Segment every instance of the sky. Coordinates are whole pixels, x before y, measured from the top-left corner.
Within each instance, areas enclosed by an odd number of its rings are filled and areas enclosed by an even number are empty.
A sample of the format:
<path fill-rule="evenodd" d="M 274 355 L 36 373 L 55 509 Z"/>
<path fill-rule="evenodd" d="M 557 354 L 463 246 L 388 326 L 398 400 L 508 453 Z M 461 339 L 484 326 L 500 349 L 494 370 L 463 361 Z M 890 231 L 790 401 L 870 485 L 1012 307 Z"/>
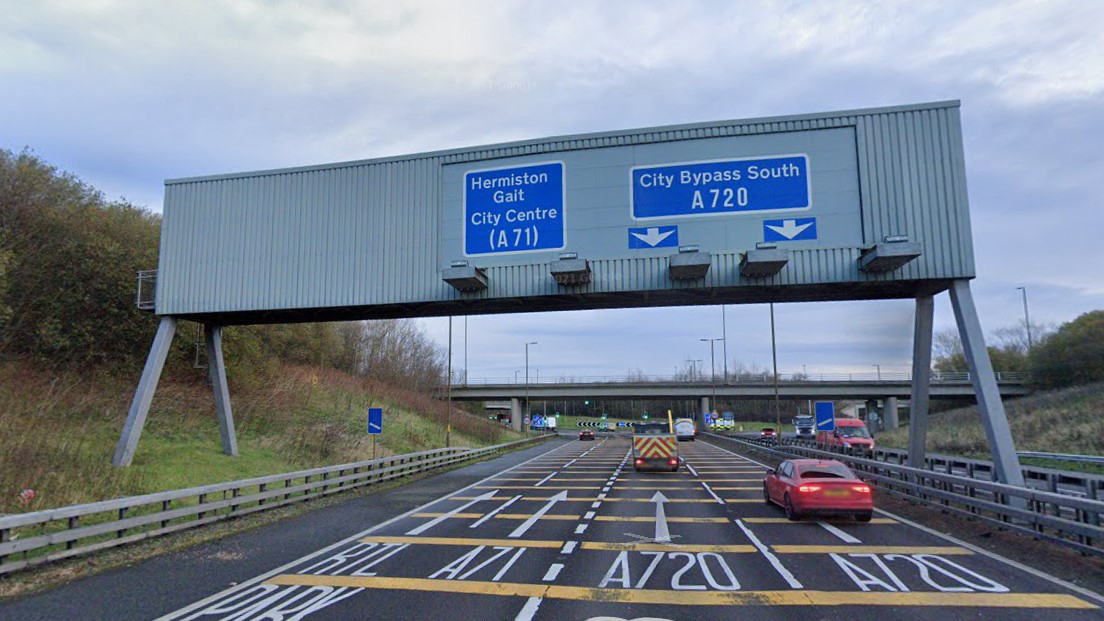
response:
<path fill-rule="evenodd" d="M 1024 321 L 1020 287 L 1027 287 L 1032 322 L 1056 325 L 1104 305 L 1101 244 L 1104 210 L 1097 186 L 1104 178 L 1100 141 L 1104 128 L 1104 3 L 1083 1 L 931 2 L 816 1 L 718 2 L 295 2 L 240 0 L 183 2 L 0 0 L 0 148 L 28 149 L 105 192 L 160 212 L 164 179 L 360 159 L 572 133 L 960 99 L 978 277 L 972 284 L 982 324 L 987 331 Z M 709 368 L 710 346 L 698 339 L 725 336 L 729 366 L 771 366 L 768 307 L 749 305 L 721 308 L 716 306 L 473 317 L 454 321 L 454 365 L 476 378 L 511 378 L 524 368 L 524 343 L 531 340 L 530 371 L 545 378 L 672 373 L 692 359 Z M 788 304 L 775 307 L 780 372 L 849 373 L 905 372 L 911 364 L 911 301 Z M 937 298 L 936 330 L 955 326 L 945 293 Z M 447 319 L 420 319 L 432 337 L 447 342 Z M 715 357 L 719 372 L 725 359 L 719 342 Z"/>

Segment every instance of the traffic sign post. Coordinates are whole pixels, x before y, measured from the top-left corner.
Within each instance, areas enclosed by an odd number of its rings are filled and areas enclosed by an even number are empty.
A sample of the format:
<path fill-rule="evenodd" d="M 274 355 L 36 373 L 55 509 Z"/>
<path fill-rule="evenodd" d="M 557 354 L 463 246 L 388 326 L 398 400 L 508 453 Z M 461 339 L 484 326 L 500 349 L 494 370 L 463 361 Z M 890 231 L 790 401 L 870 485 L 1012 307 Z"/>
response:
<path fill-rule="evenodd" d="M 382 408 L 377 407 L 373 407 L 368 409 L 368 415 L 367 432 L 372 438 L 372 459 L 376 459 L 376 436 L 382 433 L 383 413 Z"/>

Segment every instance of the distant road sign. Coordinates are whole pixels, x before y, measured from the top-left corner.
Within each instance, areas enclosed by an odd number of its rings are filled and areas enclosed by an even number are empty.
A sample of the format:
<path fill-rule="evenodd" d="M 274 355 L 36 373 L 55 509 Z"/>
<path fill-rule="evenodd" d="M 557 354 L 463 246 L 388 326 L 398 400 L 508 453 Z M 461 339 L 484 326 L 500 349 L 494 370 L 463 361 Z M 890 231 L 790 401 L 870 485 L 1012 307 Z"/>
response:
<path fill-rule="evenodd" d="M 792 241 L 813 240 L 817 239 L 816 218 L 809 217 L 807 218 L 798 218 L 774 220 L 767 220 L 763 221 L 764 229 L 764 241 L 768 242 L 777 241 Z"/>
<path fill-rule="evenodd" d="M 531 425 L 531 420 L 529 416 L 525 416 L 523 420 L 524 424 L 527 425 Z"/>
<path fill-rule="evenodd" d="M 464 176 L 464 232 L 463 247 L 466 256 L 515 253 L 564 249 L 565 243 L 564 165 L 561 161 L 511 167 L 469 171 Z"/>
<path fill-rule="evenodd" d="M 382 433 L 382 426 L 383 412 L 382 408 L 374 407 L 376 408 L 369 408 L 368 415 L 368 423 L 367 428 L 368 434 L 378 434 Z"/>
<path fill-rule="evenodd" d="M 755 212 L 806 209 L 811 207 L 811 196 L 808 157 L 803 154 L 692 162 L 632 167 L 631 175 L 630 215 L 637 220 L 659 218 L 722 215 Z"/>
<path fill-rule="evenodd" d="M 835 427 L 834 422 L 834 403 L 830 401 L 819 401 L 814 404 L 816 431 L 834 431 Z"/>
<path fill-rule="evenodd" d="M 679 245 L 677 226 L 662 226 L 656 227 L 628 228 L 628 248 L 635 249 L 665 247 L 674 247 Z"/>

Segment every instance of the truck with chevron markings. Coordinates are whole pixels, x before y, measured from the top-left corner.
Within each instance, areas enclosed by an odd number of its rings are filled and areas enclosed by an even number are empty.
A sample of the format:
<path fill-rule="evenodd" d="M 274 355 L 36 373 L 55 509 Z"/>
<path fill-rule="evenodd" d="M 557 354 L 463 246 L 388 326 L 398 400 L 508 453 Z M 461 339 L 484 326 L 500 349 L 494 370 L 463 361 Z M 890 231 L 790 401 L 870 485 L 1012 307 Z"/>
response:
<path fill-rule="evenodd" d="M 633 428 L 632 445 L 633 463 L 635 471 L 654 470 L 677 471 L 679 466 L 678 442 L 670 421 L 662 422 L 636 423 Z"/>

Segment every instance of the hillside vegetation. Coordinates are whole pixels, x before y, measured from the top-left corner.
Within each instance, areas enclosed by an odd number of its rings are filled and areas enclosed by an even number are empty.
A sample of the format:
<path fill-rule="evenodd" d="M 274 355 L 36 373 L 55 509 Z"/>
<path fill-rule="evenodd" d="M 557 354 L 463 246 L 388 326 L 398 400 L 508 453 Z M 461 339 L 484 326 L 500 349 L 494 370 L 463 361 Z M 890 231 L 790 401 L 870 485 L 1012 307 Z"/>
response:
<path fill-rule="evenodd" d="M 1104 455 L 1104 382 L 1036 394 L 1018 399 L 1005 401 L 1005 405 L 1013 436 L 1018 450 Z M 929 451 L 989 459 L 990 452 L 976 405 L 932 414 L 930 420 L 927 446 Z M 908 441 L 908 425 L 897 430 L 878 434 L 877 441 L 882 446 L 906 448 Z M 1066 462 L 1059 467 L 1072 468 L 1072 464 Z"/>
<path fill-rule="evenodd" d="M 198 324 L 181 322 L 132 468 L 112 468 L 111 457 L 158 320 L 135 308 L 136 271 L 157 267 L 161 216 L 125 201 L 111 201 L 73 175 L 60 171 L 30 152 L 15 153 L 0 149 L 0 513 L 25 511 L 370 458 L 373 446 L 364 431 L 368 406 L 385 407 L 385 429 L 377 447 L 379 456 L 444 446 L 446 404 L 437 398 L 445 384 L 446 354 L 415 322 L 407 320 L 228 327 L 224 334 L 224 349 L 241 457 L 223 456 L 203 355 L 194 344 L 203 337 Z M 453 407 L 453 445 L 484 445 L 518 438 L 498 425 Z"/>

